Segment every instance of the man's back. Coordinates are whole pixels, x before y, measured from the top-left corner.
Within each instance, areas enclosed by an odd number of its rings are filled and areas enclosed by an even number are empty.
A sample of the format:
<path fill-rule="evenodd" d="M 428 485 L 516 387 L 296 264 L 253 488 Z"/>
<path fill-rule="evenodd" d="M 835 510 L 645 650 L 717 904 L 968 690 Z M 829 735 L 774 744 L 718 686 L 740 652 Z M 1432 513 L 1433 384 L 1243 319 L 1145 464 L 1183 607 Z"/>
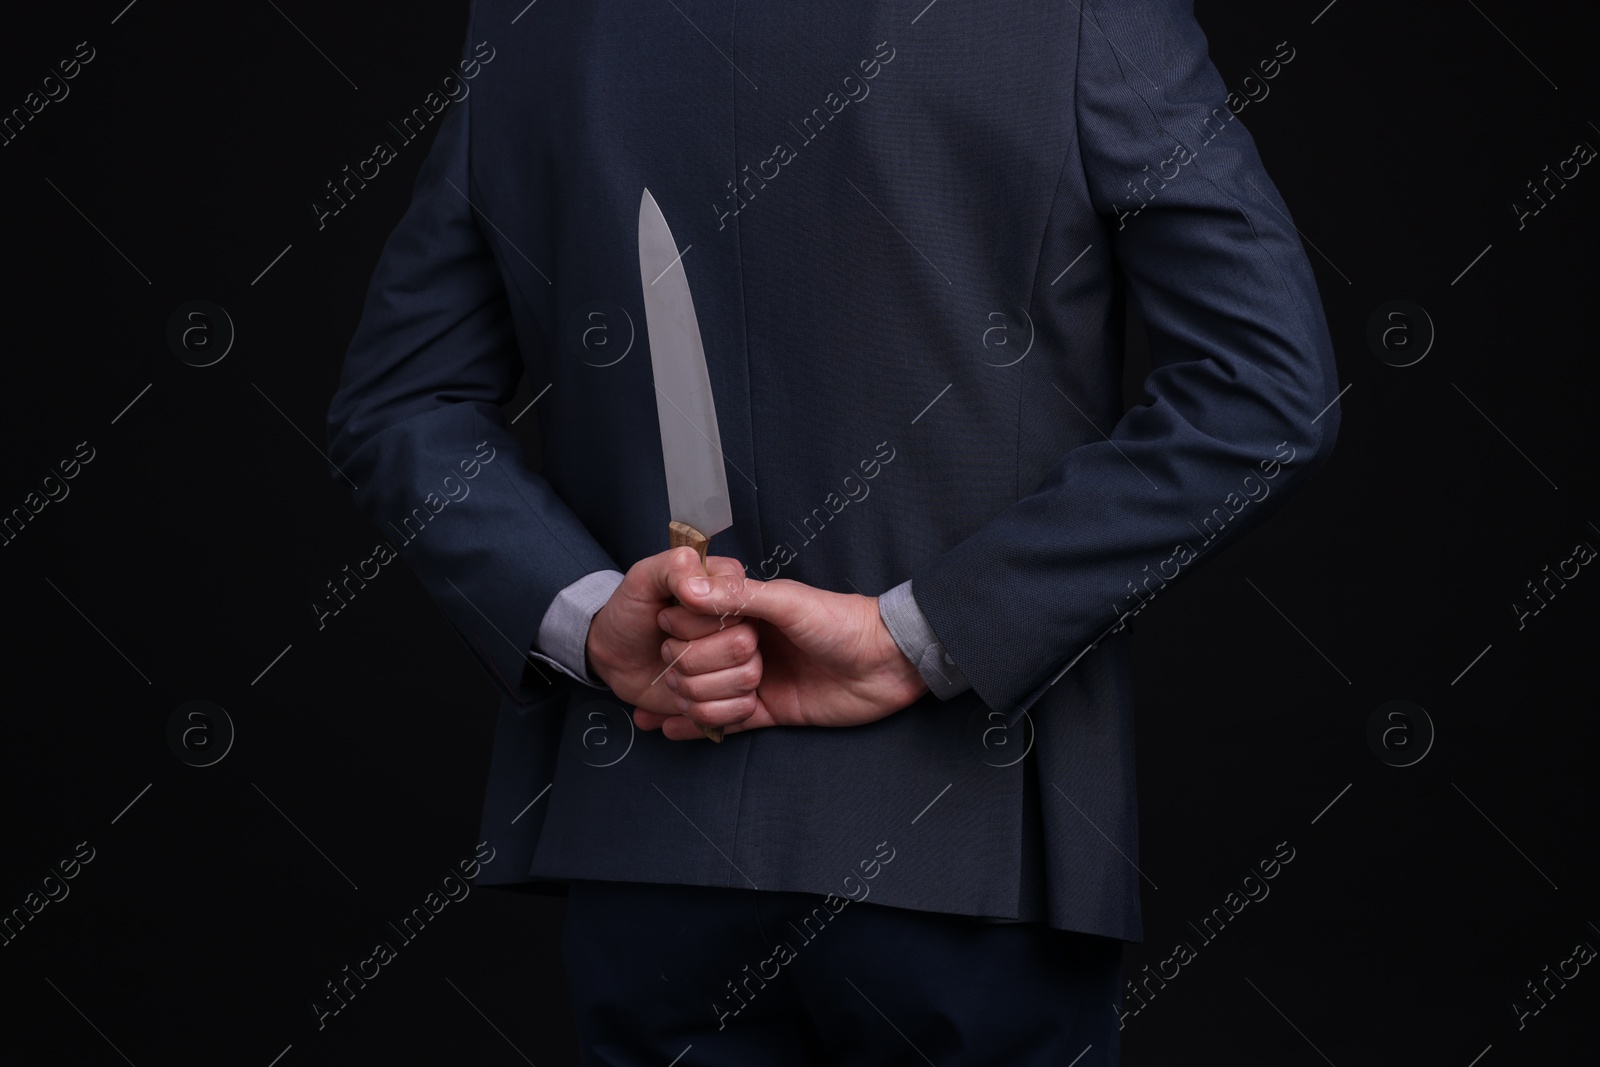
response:
<path fill-rule="evenodd" d="M 402 552 L 504 691 L 483 835 L 511 857 L 496 873 L 830 893 L 928 911 L 1039 921 L 1059 928 L 1139 940 L 1136 810 L 1125 623 L 1163 588 L 1270 511 L 1323 460 L 1337 431 L 1332 356 L 1306 257 L 1185 9 L 1149 3 L 752 5 L 478 2 L 464 55 L 477 61 L 466 95 L 445 113 L 412 207 L 385 250 L 330 418 L 330 456 L 359 484 L 362 507 L 403 534 Z M 734 525 L 711 542 L 760 577 L 873 596 L 906 582 L 971 690 L 850 729 L 775 728 L 731 735 L 721 746 L 676 743 L 636 729 L 609 693 L 523 667 L 546 610 L 563 587 L 662 550 L 668 516 L 635 243 L 636 205 L 647 186 L 670 220 L 694 294 L 728 470 Z M 1129 299 L 1151 329 L 1151 403 L 1122 414 L 1121 321 Z M 500 411 L 524 371 L 534 381 L 542 467 L 529 471 Z M 424 503 L 470 457 L 479 465 L 447 510 Z"/>

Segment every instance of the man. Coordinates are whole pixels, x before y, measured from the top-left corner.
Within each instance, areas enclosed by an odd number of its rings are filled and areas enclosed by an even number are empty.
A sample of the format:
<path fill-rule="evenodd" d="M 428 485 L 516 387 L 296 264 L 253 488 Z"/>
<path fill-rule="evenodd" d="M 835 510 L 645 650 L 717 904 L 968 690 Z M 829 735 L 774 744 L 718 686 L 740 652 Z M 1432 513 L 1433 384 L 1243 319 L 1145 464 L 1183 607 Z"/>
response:
<path fill-rule="evenodd" d="M 1334 360 L 1310 265 L 1185 3 L 1130 0 L 913 5 L 856 0 L 800 5 L 477 0 L 467 36 L 477 78 L 443 118 L 408 211 L 384 248 L 329 416 L 330 452 L 368 515 L 404 534 L 403 555 L 503 693 L 482 828 L 513 882 L 569 892 L 564 955 L 587 1063 L 1116 1063 L 1121 942 L 1141 940 L 1127 622 L 1165 589 L 1281 504 L 1327 457 L 1339 425 Z M 635 240 L 638 201 L 647 187 L 671 222 L 696 301 L 732 495 L 733 526 L 712 538 L 708 583 L 691 549 L 663 552 L 668 514 Z M 1147 324 L 1152 360 L 1144 404 L 1122 411 L 1122 327 L 1127 300 Z M 530 470 L 502 412 L 524 372 L 534 385 L 542 466 Z M 723 743 L 705 742 L 698 724 L 723 725 Z"/>

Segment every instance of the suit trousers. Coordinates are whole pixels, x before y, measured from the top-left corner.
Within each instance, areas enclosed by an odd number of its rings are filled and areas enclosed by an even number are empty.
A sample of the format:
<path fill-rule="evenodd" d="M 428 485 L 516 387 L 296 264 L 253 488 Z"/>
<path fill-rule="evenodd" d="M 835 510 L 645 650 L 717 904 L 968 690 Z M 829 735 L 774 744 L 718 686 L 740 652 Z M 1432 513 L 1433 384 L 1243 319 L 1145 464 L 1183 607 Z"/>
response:
<path fill-rule="evenodd" d="M 578 880 L 570 884 L 562 948 L 586 1066 L 627 1067 L 898 1067 L 998 1065 L 1009 1067 L 1113 1067 L 1119 1058 L 1122 941 L 1047 927 L 896 908 L 840 897 L 746 889 Z"/>

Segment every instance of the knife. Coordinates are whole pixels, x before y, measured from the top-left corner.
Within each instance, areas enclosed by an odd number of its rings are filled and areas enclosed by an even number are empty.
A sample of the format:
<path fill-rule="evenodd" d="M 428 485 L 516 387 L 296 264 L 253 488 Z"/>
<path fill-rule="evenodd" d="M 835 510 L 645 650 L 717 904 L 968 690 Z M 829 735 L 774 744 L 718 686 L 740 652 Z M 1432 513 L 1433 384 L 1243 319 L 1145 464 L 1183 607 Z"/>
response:
<path fill-rule="evenodd" d="M 684 265 L 670 228 L 648 188 L 642 194 L 638 222 L 638 248 L 648 339 L 668 493 L 670 519 L 668 533 L 669 549 L 685 545 L 696 548 L 704 567 L 710 537 L 732 525 L 731 505 L 707 364 Z M 723 728 L 697 724 L 703 734 L 715 742 L 723 741 Z"/>

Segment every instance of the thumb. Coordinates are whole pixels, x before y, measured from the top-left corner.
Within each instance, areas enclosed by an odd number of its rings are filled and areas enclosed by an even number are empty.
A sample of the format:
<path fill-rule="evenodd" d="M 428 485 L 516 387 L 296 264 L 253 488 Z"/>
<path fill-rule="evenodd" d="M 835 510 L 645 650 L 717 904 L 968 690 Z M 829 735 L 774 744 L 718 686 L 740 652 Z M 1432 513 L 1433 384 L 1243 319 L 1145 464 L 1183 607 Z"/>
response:
<path fill-rule="evenodd" d="M 752 618 L 767 621 L 782 630 L 794 627 L 815 608 L 819 591 L 800 582 L 788 579 L 777 579 L 763 582 L 741 574 L 680 575 L 675 584 L 676 595 L 683 605 L 700 614 L 716 615 L 725 619 Z"/>
<path fill-rule="evenodd" d="M 624 587 L 638 604 L 655 612 L 669 604 L 676 588 L 687 576 L 704 574 L 705 570 L 695 549 L 685 546 L 680 546 L 640 560 L 633 566 L 625 577 Z"/>

